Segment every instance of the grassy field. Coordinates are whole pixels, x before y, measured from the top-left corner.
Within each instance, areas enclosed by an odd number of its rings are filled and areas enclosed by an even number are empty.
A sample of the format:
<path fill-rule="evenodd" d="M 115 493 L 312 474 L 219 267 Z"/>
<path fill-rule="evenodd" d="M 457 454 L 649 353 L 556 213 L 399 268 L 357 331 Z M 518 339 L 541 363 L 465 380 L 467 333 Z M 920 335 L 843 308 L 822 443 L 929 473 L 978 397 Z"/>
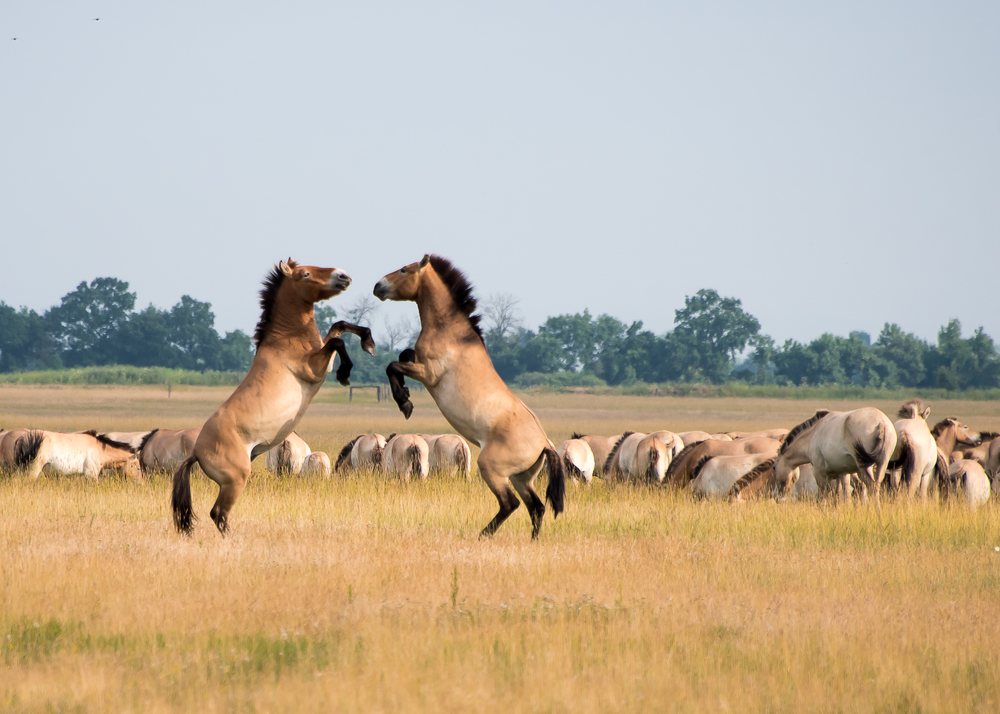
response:
<path fill-rule="evenodd" d="M 217 488 L 200 475 L 193 477 L 195 508 L 201 519 L 191 540 L 176 535 L 170 525 L 167 477 L 143 481 L 0 478 L 0 709 L 7 711 L 544 711 L 998 711 L 1000 698 L 1000 510 L 995 501 L 975 513 L 941 504 L 885 503 L 882 509 L 809 503 L 709 503 L 659 489 L 598 484 L 588 489 L 569 488 L 566 513 L 554 523 L 548 516 L 539 542 L 529 542 L 529 517 L 522 507 L 490 542 L 477 540 L 478 531 L 496 512 L 496 502 L 478 478 L 398 483 L 367 472 L 329 479 L 277 479 L 257 464 L 249 486 L 233 512 L 231 537 L 219 538 L 207 516 Z M 822 406 L 849 410 L 860 402 L 530 394 L 525 396 L 557 443 L 575 430 L 611 434 L 627 429 L 741 429 L 794 425 Z M 201 424 L 232 388 L 174 386 L 169 396 L 165 387 L 0 387 L 0 427 L 33 426 L 60 430 L 176 428 Z M 344 389 L 323 390 L 298 429 L 314 449 L 335 453 L 361 431 L 447 431 L 427 394 L 415 393 L 416 414 L 408 423 L 390 404 L 376 404 L 374 392 L 358 392 L 350 405 Z M 934 417 L 954 414 L 979 429 L 1000 430 L 1000 402 L 933 402 Z M 867 402 L 892 414 L 899 404 Z"/>

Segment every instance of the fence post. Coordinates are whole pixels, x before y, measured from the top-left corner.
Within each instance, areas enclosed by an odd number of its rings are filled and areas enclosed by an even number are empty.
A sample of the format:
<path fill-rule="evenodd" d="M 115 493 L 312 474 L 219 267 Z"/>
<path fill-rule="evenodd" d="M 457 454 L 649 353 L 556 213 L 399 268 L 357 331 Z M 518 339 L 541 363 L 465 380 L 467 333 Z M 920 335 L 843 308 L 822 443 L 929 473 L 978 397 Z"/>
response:
<path fill-rule="evenodd" d="M 349 387 L 349 402 L 352 402 L 353 400 L 353 386 Z"/>

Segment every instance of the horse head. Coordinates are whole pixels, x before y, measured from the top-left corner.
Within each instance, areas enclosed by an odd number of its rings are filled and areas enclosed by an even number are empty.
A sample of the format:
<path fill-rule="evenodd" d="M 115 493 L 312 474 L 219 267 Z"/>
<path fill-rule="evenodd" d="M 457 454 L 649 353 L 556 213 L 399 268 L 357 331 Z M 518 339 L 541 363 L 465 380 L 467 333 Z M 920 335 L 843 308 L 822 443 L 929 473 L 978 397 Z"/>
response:
<path fill-rule="evenodd" d="M 351 277 L 344 271 L 334 268 L 325 268 L 314 266 L 304 266 L 289 258 L 288 261 L 280 262 L 278 268 L 284 278 L 284 282 L 289 283 L 301 299 L 310 304 L 331 298 L 343 292 L 352 282 Z"/>
<path fill-rule="evenodd" d="M 398 270 L 386 275 L 378 281 L 373 290 L 373 294 L 381 301 L 389 300 L 396 301 L 414 301 L 419 293 L 422 271 L 430 262 L 430 256 L 425 254 L 420 261 L 409 264 Z"/>

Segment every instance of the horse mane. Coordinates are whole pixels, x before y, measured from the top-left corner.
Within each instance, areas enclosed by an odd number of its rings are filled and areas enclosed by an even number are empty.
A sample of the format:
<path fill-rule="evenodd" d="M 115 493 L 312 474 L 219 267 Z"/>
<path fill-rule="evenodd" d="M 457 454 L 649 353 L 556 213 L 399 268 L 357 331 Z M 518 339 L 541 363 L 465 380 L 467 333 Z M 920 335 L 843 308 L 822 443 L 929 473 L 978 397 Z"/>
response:
<path fill-rule="evenodd" d="M 957 425 L 958 421 L 956 417 L 948 416 L 936 424 L 931 430 L 932 435 L 936 440 L 945 429 L 952 425 Z"/>
<path fill-rule="evenodd" d="M 571 440 L 578 439 L 582 439 L 584 435 L 577 432 L 573 432 L 570 438 Z"/>
<path fill-rule="evenodd" d="M 615 456 L 624 440 L 635 432 L 627 431 L 617 440 L 605 462 L 604 467 L 605 472 L 609 471 Z"/>
<path fill-rule="evenodd" d="M 810 427 L 829 414 L 830 410 L 821 409 L 816 411 L 813 417 L 795 426 L 785 437 L 780 446 L 778 454 L 781 455 L 797 436 Z"/>
<path fill-rule="evenodd" d="M 472 293 L 473 289 L 466 276 L 447 259 L 438 255 L 431 255 L 429 260 L 436 273 L 448 289 L 451 296 L 458 310 L 468 318 L 472 328 L 482 342 L 483 334 L 480 325 L 481 315 L 473 314 L 477 307 L 477 301 Z"/>
<path fill-rule="evenodd" d="M 103 445 L 118 449 L 127 451 L 134 454 L 136 451 L 130 444 L 114 440 L 109 438 L 105 435 L 96 433 L 92 430 L 84 433 L 86 433 L 96 438 Z"/>
<path fill-rule="evenodd" d="M 261 316 L 255 328 L 253 339 L 255 348 L 259 348 L 260 344 L 266 336 L 270 323 L 273 317 L 274 308 L 280 288 L 283 284 L 285 276 L 276 264 L 263 282 L 263 288 L 259 291 L 260 298 Z"/>
<path fill-rule="evenodd" d="M 663 480 L 665 483 L 670 481 L 671 478 L 676 472 L 679 467 L 681 461 L 687 457 L 690 451 L 691 451 L 697 446 L 705 442 L 705 440 L 693 442 L 685 446 L 673 458 L 668 466 Z"/>
<path fill-rule="evenodd" d="M 918 418 L 924 407 L 923 403 L 921 399 L 912 399 L 903 403 L 897 414 L 898 418 L 905 419 Z"/>
<path fill-rule="evenodd" d="M 138 448 L 136 449 L 136 453 L 140 453 L 145 447 L 153 435 L 159 431 L 159 428 L 155 428 L 146 434 L 141 441 Z"/>
<path fill-rule="evenodd" d="M 1000 433 L 996 432 L 984 431 L 979 431 L 981 444 L 988 441 L 991 441 L 999 437 L 1000 437 Z"/>
<path fill-rule="evenodd" d="M 768 484 L 768 472 L 772 481 L 774 477 L 773 469 L 777 459 L 776 457 L 767 460 L 758 465 L 734 483 L 729 492 L 729 496 L 735 499 L 739 499 L 743 491 L 747 489 L 752 489 L 748 495 L 755 495 L 764 487 Z"/>
<path fill-rule="evenodd" d="M 354 445 L 363 435 L 359 435 L 346 444 L 339 453 L 335 464 L 334 471 L 338 471 L 343 464 L 349 457 Z"/>
<path fill-rule="evenodd" d="M 706 455 L 701 457 L 692 470 L 691 481 L 694 481 L 698 477 L 705 466 L 714 456 L 712 455 Z"/>
<path fill-rule="evenodd" d="M 389 435 L 386 439 L 386 445 L 398 434 L 394 432 Z"/>

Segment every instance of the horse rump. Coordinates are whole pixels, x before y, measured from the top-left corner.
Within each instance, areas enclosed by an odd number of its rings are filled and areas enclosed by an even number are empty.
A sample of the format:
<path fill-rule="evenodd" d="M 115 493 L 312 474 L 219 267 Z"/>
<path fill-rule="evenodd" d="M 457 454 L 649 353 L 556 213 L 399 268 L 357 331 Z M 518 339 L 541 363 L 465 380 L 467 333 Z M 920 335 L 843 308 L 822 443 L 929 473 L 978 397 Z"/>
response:
<path fill-rule="evenodd" d="M 564 471 L 569 477 L 575 479 L 573 480 L 583 479 L 583 473 L 571 460 L 567 449 L 562 459 Z"/>
<path fill-rule="evenodd" d="M 19 469 L 27 467 L 37 456 L 44 439 L 44 433 L 37 430 L 32 430 L 18 438 L 15 444 L 13 462 L 15 467 Z"/>
<path fill-rule="evenodd" d="M 339 453 L 333 470 L 338 472 L 341 467 L 350 457 L 354 444 L 364 435 L 359 435 L 346 444 Z"/>
<path fill-rule="evenodd" d="M 645 475 L 646 481 L 651 484 L 657 483 L 656 473 L 660 455 L 659 450 L 655 448 L 655 445 L 651 445 L 649 453 L 649 463 Z"/>
<path fill-rule="evenodd" d="M 196 456 L 191 456 L 183 462 L 174 475 L 172 493 L 172 507 L 174 524 L 178 532 L 187 535 L 191 534 L 196 517 L 193 512 L 192 500 L 190 484 L 190 472 L 191 468 L 197 460 Z"/>
<path fill-rule="evenodd" d="M 916 467 L 916 455 L 909 440 L 908 433 L 904 431 L 900 434 L 899 449 L 899 455 L 896 460 L 890 461 L 887 468 L 893 470 L 900 469 L 900 485 L 909 485 L 913 478 Z"/>
<path fill-rule="evenodd" d="M 546 457 L 549 479 L 546 491 L 546 498 L 552 505 L 554 518 L 564 511 L 565 483 L 565 474 L 562 461 L 554 448 L 546 447 L 543 452 Z"/>
<path fill-rule="evenodd" d="M 855 441 L 853 445 L 853 452 L 855 460 L 860 468 L 866 468 L 875 464 L 877 460 L 876 454 L 882 450 L 886 439 L 886 432 L 884 423 L 880 423 L 877 431 L 873 448 L 871 452 L 867 451 L 861 440 Z"/>
<path fill-rule="evenodd" d="M 409 476 L 413 476 L 414 473 L 423 479 L 423 474 L 421 468 L 421 454 L 419 448 L 415 443 L 408 448 L 407 452 L 409 456 L 410 462 Z"/>

